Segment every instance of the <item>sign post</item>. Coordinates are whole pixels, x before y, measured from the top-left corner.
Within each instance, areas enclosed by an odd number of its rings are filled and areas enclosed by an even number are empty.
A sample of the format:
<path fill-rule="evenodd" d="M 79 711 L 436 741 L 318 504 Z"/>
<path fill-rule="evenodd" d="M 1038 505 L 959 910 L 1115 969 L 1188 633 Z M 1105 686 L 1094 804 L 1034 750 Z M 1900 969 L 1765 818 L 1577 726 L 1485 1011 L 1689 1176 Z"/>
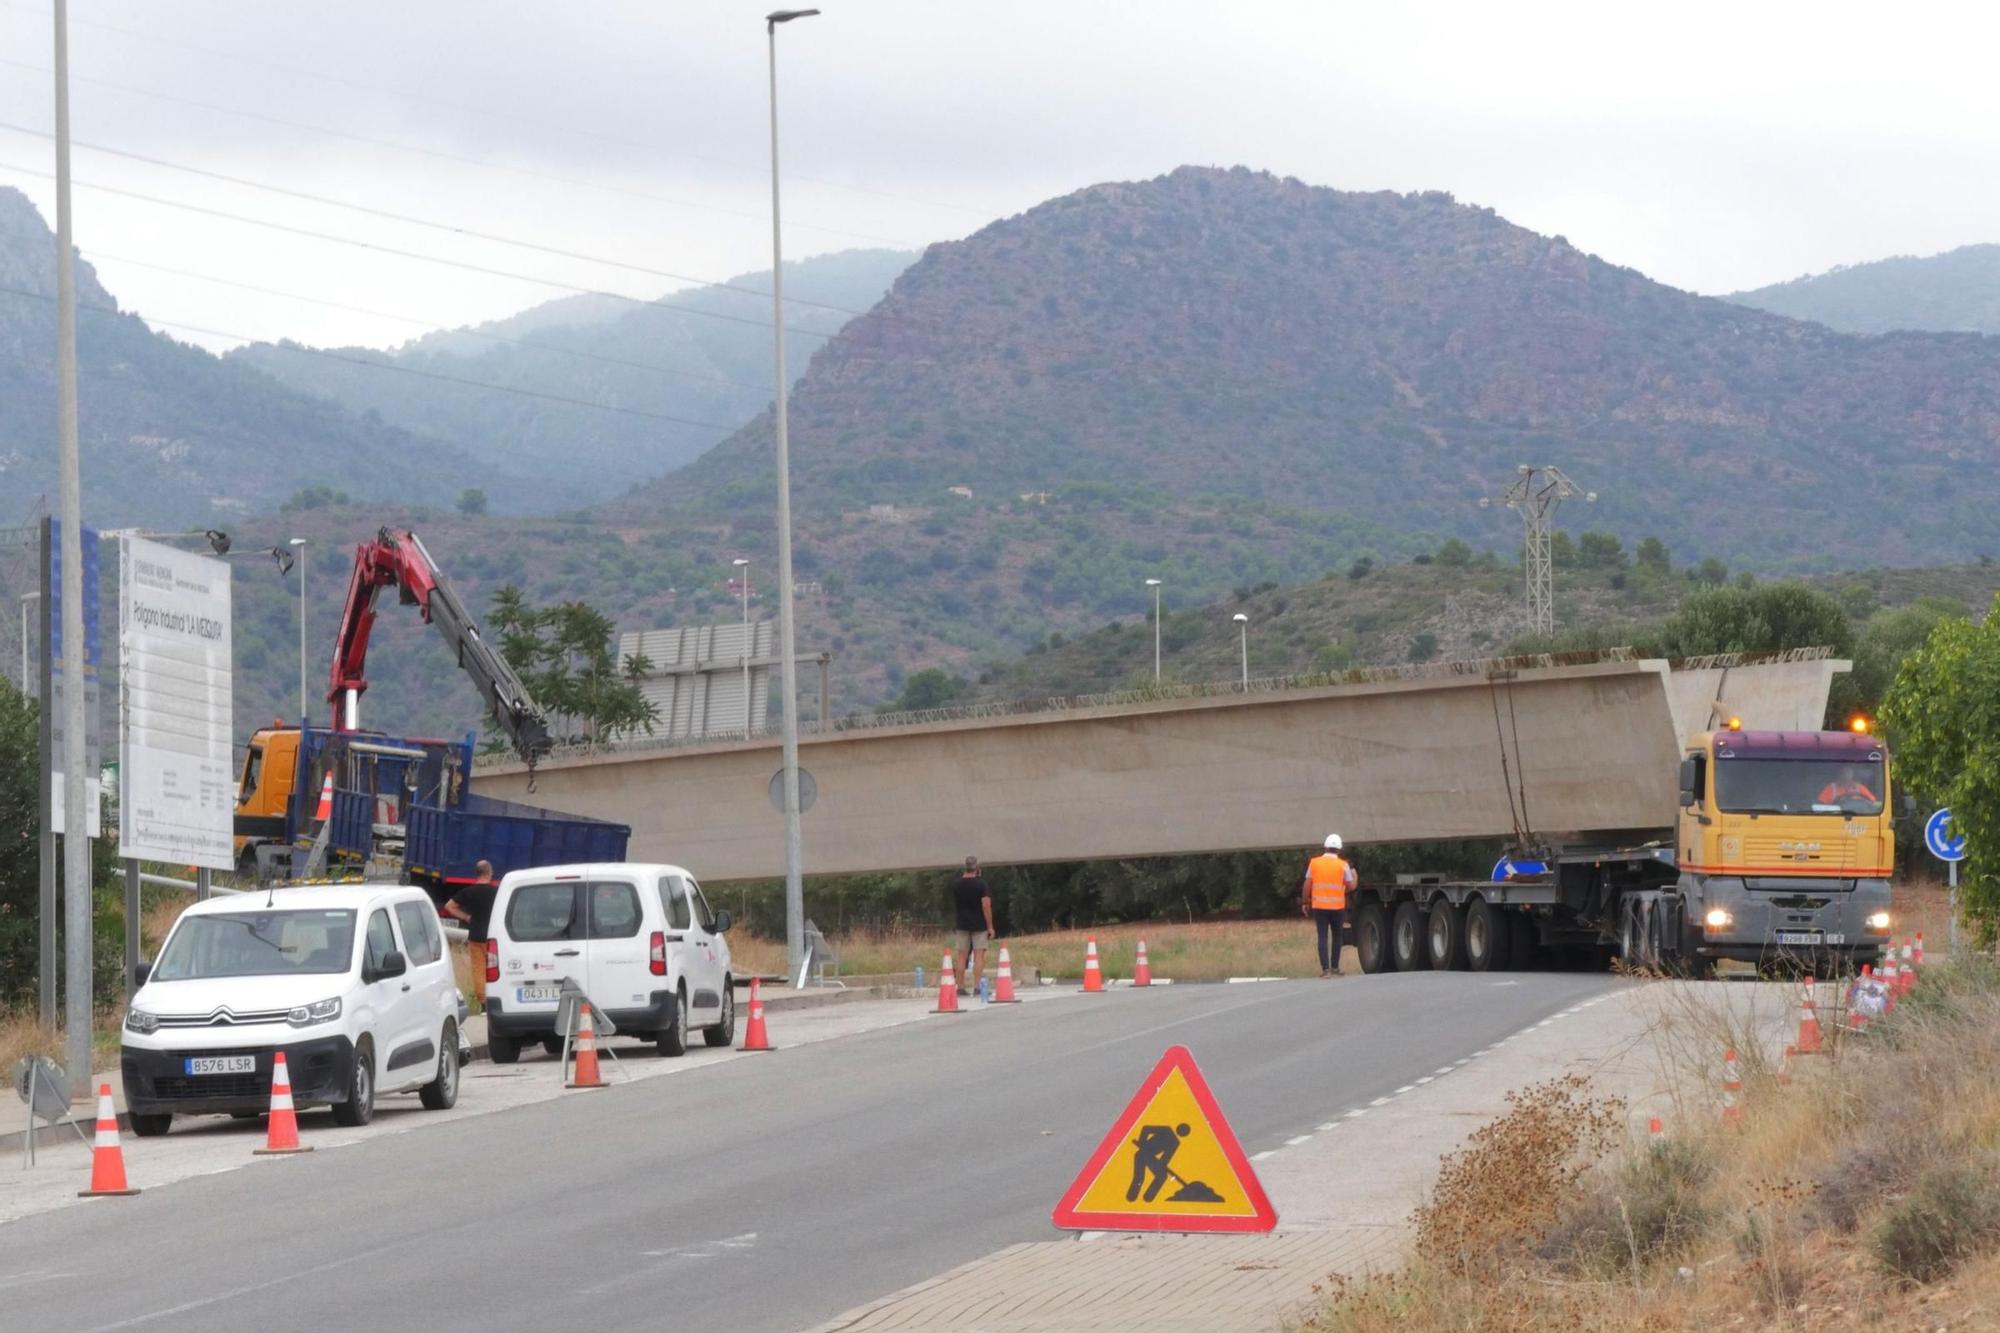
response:
<path fill-rule="evenodd" d="M 1949 927 L 1951 951 L 1956 954 L 1958 941 L 1957 899 L 1959 863 L 1966 858 L 1966 840 L 1963 835 L 1957 834 L 1950 828 L 1950 811 L 1948 807 L 1938 809 L 1927 820 L 1924 830 L 1925 843 L 1931 854 L 1947 864 L 1950 917 Z"/>

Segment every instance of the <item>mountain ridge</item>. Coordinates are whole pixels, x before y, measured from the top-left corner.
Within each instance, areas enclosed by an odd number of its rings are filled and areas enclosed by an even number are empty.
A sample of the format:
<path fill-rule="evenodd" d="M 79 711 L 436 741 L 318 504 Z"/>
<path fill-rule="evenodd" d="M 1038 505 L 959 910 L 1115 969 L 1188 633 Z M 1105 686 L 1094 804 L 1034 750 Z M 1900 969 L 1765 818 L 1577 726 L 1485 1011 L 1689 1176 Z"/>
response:
<path fill-rule="evenodd" d="M 1901 330 L 1990 335 L 2000 332 L 2000 244 L 1971 244 L 1929 256 L 1899 255 L 1834 269 L 1728 295 L 1728 301 L 1799 319 L 1810 320 L 1849 333 L 1878 334 Z"/>

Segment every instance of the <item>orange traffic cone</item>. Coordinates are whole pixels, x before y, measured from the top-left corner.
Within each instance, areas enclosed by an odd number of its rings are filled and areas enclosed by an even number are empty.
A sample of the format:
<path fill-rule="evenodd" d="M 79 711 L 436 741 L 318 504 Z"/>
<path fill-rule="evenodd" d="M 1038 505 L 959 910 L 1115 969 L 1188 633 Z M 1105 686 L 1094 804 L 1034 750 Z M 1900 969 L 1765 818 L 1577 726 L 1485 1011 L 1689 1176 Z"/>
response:
<path fill-rule="evenodd" d="M 1857 979 L 1849 985 L 1847 1000 L 1848 1025 L 1855 1033 L 1865 1029 L 1869 1016 L 1863 1009 L 1860 1002 L 1866 989 L 1870 986 L 1874 978 L 1872 965 L 1864 963 Z"/>
<path fill-rule="evenodd" d="M 1015 994 L 1009 954 L 1006 947 L 1002 946 L 998 951 L 997 973 L 992 1003 L 1016 1003 L 1020 1002 Z"/>
<path fill-rule="evenodd" d="M 1150 967 L 1145 943 L 1142 937 L 1137 943 L 1135 963 L 1132 983 L 1134 987 L 1142 987 L 1151 985 Z"/>
<path fill-rule="evenodd" d="M 758 979 L 753 976 L 751 980 L 749 1002 L 749 1017 L 743 1045 L 739 1049 L 746 1051 L 769 1051 L 774 1049 L 768 1038 L 763 1004 L 761 998 Z"/>
<path fill-rule="evenodd" d="M 1094 937 L 1088 940 L 1081 991 L 1085 993 L 1102 993 L 1104 989 Z"/>
<path fill-rule="evenodd" d="M 1744 1111 L 1739 1100 L 1742 1087 L 1736 1050 L 1732 1047 L 1726 1050 L 1723 1069 L 1721 1122 L 1724 1126 L 1733 1127 L 1740 1126 L 1744 1119 Z"/>
<path fill-rule="evenodd" d="M 1815 988 L 1814 978 L 1808 976 L 1804 980 L 1800 1021 L 1796 1049 L 1799 1054 L 1823 1053 L 1823 1034 L 1817 1017 L 1814 998 Z"/>
<path fill-rule="evenodd" d="M 1892 946 L 1885 956 L 1885 961 L 1876 973 L 1876 977 L 1884 983 L 1885 994 L 1884 1017 L 1893 1012 L 1899 993 L 1899 977 Z"/>
<path fill-rule="evenodd" d="M 1790 1086 L 1792 1081 L 1791 1074 L 1791 1062 L 1796 1052 L 1795 1045 L 1787 1044 L 1784 1048 L 1780 1063 L 1776 1072 L 1775 1081 L 1780 1086 Z"/>
<path fill-rule="evenodd" d="M 256 1155 L 284 1155 L 313 1151 L 310 1147 L 301 1146 L 285 1054 L 281 1050 L 274 1055 L 271 1097 L 266 1146 L 252 1151 Z"/>
<path fill-rule="evenodd" d="M 573 1049 L 574 1059 L 574 1075 L 566 1085 L 570 1089 L 608 1087 L 600 1075 L 594 1028 L 590 1005 L 579 1000 L 580 1008 L 579 1028 Z"/>
<path fill-rule="evenodd" d="M 953 956 L 949 953 L 945 953 L 941 967 L 938 1002 L 936 1008 L 931 1012 L 939 1014 L 957 1014 L 965 1012 L 958 1004 L 958 991 Z"/>
<path fill-rule="evenodd" d="M 325 778 L 314 817 L 317 820 L 323 821 L 330 818 L 333 794 L 333 781 L 330 771 Z"/>
<path fill-rule="evenodd" d="M 99 1088 L 90 1188 L 78 1192 L 79 1197 L 137 1195 L 139 1190 L 128 1186 L 118 1134 L 117 1120 L 109 1083 L 103 1083 Z"/>
<path fill-rule="evenodd" d="M 1648 1128 L 1648 1140 L 1651 1145 L 1658 1146 L 1664 1142 L 1665 1137 L 1662 1119 L 1656 1116 L 1649 1119 Z"/>
<path fill-rule="evenodd" d="M 1912 943 L 1907 940 L 1902 944 L 1897 967 L 1897 982 L 1899 992 L 1906 995 L 1913 989 L 1916 979 Z"/>
<path fill-rule="evenodd" d="M 1924 938 L 1922 932 L 1916 932 L 1911 957 L 1912 965 L 1920 969 L 1924 964 Z"/>

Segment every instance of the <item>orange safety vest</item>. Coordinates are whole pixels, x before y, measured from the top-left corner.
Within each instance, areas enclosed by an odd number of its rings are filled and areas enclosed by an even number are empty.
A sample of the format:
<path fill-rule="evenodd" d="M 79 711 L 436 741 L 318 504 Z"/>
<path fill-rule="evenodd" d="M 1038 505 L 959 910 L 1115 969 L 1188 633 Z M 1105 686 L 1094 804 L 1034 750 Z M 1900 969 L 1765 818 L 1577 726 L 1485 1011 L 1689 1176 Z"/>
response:
<path fill-rule="evenodd" d="M 1344 859 L 1330 852 L 1310 859 L 1307 876 L 1310 886 L 1310 904 L 1314 909 L 1329 910 L 1344 910 L 1347 885 L 1348 867 Z"/>

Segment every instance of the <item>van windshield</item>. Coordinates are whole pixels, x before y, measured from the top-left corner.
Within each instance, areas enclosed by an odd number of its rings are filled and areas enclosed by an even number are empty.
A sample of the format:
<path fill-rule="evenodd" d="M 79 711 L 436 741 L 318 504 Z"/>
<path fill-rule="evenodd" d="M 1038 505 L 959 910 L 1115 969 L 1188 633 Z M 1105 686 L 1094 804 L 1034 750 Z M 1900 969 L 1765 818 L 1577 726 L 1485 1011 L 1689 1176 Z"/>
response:
<path fill-rule="evenodd" d="M 1884 809 L 1884 766 L 1880 760 L 1841 761 L 1737 758 L 1721 760 L 1715 766 L 1716 801 L 1723 811 L 1735 813 L 1877 815 Z"/>
<path fill-rule="evenodd" d="M 155 981 L 171 981 L 243 976 L 333 974 L 348 971 L 353 955 L 355 914 L 353 910 L 317 909 L 214 913 L 185 916 L 170 937 L 149 977 Z"/>

